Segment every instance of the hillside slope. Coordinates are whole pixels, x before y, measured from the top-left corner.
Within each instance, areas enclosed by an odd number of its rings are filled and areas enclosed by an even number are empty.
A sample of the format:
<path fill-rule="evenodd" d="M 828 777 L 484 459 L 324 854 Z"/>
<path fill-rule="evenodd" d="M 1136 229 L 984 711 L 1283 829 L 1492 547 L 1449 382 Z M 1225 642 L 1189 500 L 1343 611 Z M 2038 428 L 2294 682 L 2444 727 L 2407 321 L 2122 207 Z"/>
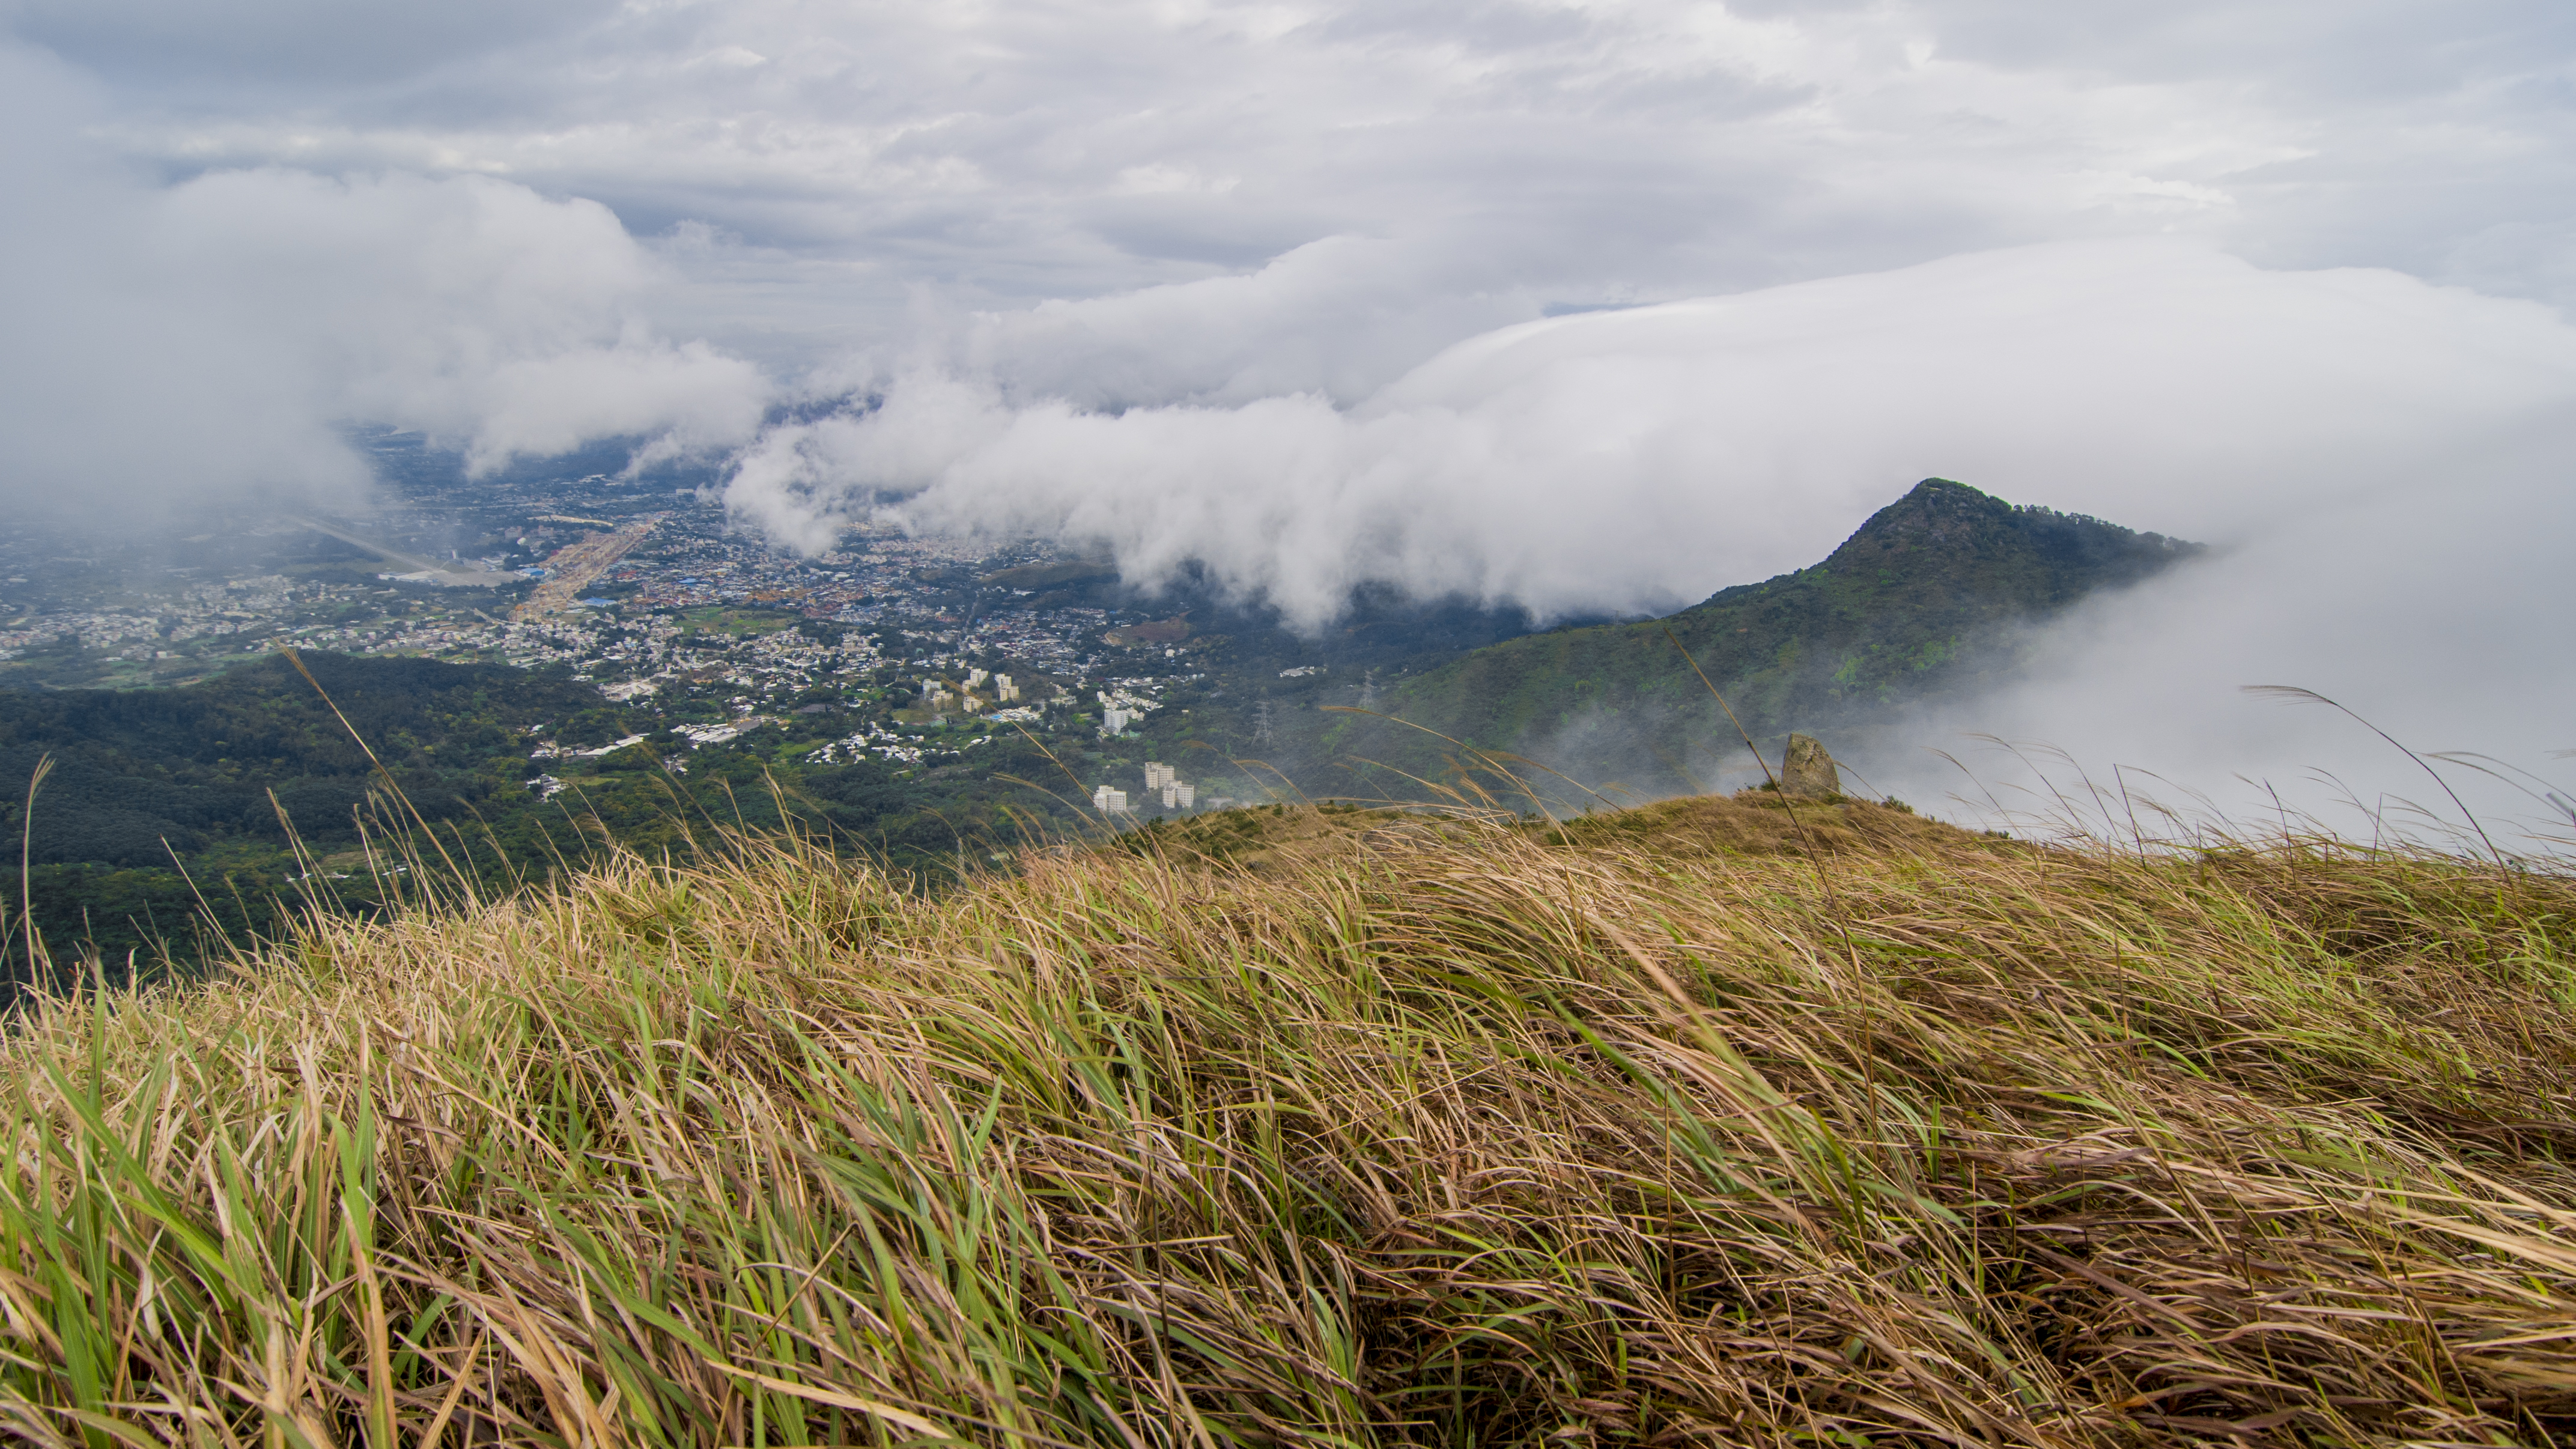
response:
<path fill-rule="evenodd" d="M 45 755 L 54 761 L 28 841 L 33 862 L 153 867 L 233 839 L 282 843 L 281 805 L 308 840 L 334 843 L 353 838 L 352 811 L 383 783 L 379 760 L 428 819 L 457 818 L 527 772 L 526 727 L 533 722 L 600 719 L 602 732 L 623 721 L 592 686 L 503 666 L 447 664 L 416 658 L 356 658 L 315 652 L 301 657 L 330 700 L 279 654 L 175 690 L 0 690 L 0 779 L 24 783 Z M 0 802 L 10 835 L 20 834 L 23 802 Z M 373 761 L 350 734 L 353 726 L 374 752 Z"/>
<path fill-rule="evenodd" d="M 810 764 L 814 747 L 855 727 L 838 706 L 788 717 L 718 746 L 696 750 L 650 702 L 613 704 L 593 685 L 555 673 L 404 657 L 350 657 L 317 652 L 248 662 L 205 681 L 167 690 L 0 690 L 0 829 L 27 867 L 0 904 L 0 940 L 21 932 L 20 907 L 63 955 L 92 948 L 115 975 L 168 954 L 182 967 L 198 959 L 200 924 L 228 933 L 265 932 L 318 891 L 353 910 L 373 909 L 414 855 L 471 866 L 487 890 L 583 862 L 607 846 L 686 856 L 695 834 L 715 824 L 772 828 L 786 815 L 912 866 L 1020 839 L 1022 819 L 1053 802 L 1006 779 L 1048 766 L 1044 752 L 1013 735 L 977 752 L 978 773 L 903 775 L 885 761 Z M 24 951 L 0 961 L 0 1007 L 24 977 Z"/>
<path fill-rule="evenodd" d="M 2015 662 L 2016 627 L 2047 618 L 2090 594 L 2135 583 L 2198 551 L 2197 546 L 2043 508 L 2013 505 L 1956 482 L 1929 478 L 1868 520 L 1822 564 L 1730 589 L 1664 620 L 1552 631 L 1493 645 L 1388 690 L 1379 710 L 1476 747 L 1536 754 L 1595 779 L 1616 777 L 1660 791 L 1698 787 L 1717 756 L 1742 754 L 1734 732 L 1673 642 L 1676 635 L 1767 750 L 1792 729 L 1825 735 L 1837 748 L 2008 674 Z M 1425 734 L 1347 717 L 1325 735 L 1331 749 L 1433 771 L 1443 746 Z"/>
<path fill-rule="evenodd" d="M 1688 800 L 1556 827 L 1284 808 L 1195 821 L 1110 850 L 1030 854 L 1021 873 L 929 900 L 827 858 L 761 849 L 687 870 L 629 861 L 538 896 L 375 924 L 330 920 L 190 994 L 45 1006 L 0 1042 L 11 1153 L 0 1174 L 0 1422 L 31 1443 L 940 1444 L 1363 1449 L 1380 1445 L 2542 1445 L 2576 1437 L 2575 978 L 2568 879 L 2304 844 L 2175 859 L 2057 849 L 1974 837 L 1885 808 Z"/>

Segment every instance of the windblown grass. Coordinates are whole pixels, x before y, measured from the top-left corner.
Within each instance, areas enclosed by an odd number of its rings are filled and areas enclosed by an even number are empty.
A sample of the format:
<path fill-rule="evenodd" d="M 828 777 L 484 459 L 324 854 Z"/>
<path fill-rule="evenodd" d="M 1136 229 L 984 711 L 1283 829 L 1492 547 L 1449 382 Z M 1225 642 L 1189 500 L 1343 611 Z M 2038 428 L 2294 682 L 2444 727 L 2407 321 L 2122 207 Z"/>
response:
<path fill-rule="evenodd" d="M 1550 832 L 1275 816 L 1340 848 L 1275 852 L 1260 871 L 1184 851 L 1030 858 L 1023 873 L 930 900 L 792 847 L 679 870 L 628 860 L 547 894 L 366 924 L 323 920 L 227 980 L 174 995 L 42 1002 L 8 1039 L 11 1148 L 0 1187 L 0 1414 L 36 1443 L 1023 1444 L 2134 1444 L 2218 1440 L 2361 1444 L 2538 1444 L 2576 1437 L 2576 981 L 2570 880 L 2295 842 L 2235 855 L 2152 859 L 1982 841 L 1853 806 L 1819 813 L 1831 875 L 1717 803 Z"/>

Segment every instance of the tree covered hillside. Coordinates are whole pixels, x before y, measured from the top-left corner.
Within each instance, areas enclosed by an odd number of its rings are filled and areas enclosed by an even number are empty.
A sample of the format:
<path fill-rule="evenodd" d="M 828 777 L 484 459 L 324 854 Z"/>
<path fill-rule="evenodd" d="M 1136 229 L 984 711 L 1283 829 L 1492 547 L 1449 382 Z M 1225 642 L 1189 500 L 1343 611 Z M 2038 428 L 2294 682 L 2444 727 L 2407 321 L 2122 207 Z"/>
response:
<path fill-rule="evenodd" d="M 609 702 L 594 685 L 556 673 L 408 658 L 309 654 L 272 656 L 195 685 L 163 690 L 0 691 L 0 827 L 29 865 L 0 908 L 14 945 L 0 974 L 0 1003 L 27 973 L 22 906 L 62 961 L 94 948 L 115 975 L 131 950 L 141 961 L 198 955 L 200 928 L 268 933 L 308 899 L 368 914 L 401 889 L 407 855 L 497 889 L 583 863 L 609 845 L 685 860 L 711 831 L 799 824 L 849 848 L 909 867 L 953 871 L 959 858 L 1020 843 L 1026 818 L 1054 807 L 1048 794 L 1010 782 L 1061 773 L 1038 747 L 1007 731 L 980 739 L 971 770 L 809 762 L 817 746 L 852 729 L 855 714 L 837 700 L 701 749 L 652 706 Z"/>
<path fill-rule="evenodd" d="M 315 653 L 304 658 L 330 702 L 281 655 L 179 690 L 0 691 L 0 778 L 24 783 L 45 754 L 54 757 L 28 841 L 34 862 L 156 866 L 230 842 L 284 843 L 281 806 L 307 840 L 354 839 L 353 812 L 383 780 L 349 730 L 355 728 L 418 809 L 431 820 L 453 818 L 525 774 L 527 729 L 542 723 L 607 740 L 624 718 L 589 685 L 501 666 L 458 666 L 405 658 L 359 659 Z"/>
<path fill-rule="evenodd" d="M 1667 619 L 1553 631 L 1493 645 L 1389 690 L 1380 711 L 1482 749 L 1527 752 L 1595 779 L 1612 778 L 1659 793 L 1704 786 L 1704 772 L 1741 744 L 1674 641 L 1676 635 L 1766 749 L 1791 729 L 1820 733 L 1839 746 L 1884 731 L 1925 707 L 1994 683 L 2015 666 L 2017 626 L 2046 618 L 2096 591 L 2130 585 L 2198 551 L 2200 546 L 2036 506 L 2017 506 L 1957 482 L 1934 478 L 1873 516 L 1826 560 L 1808 569 L 1729 589 Z M 1326 748 L 1419 771 L 1435 768 L 1447 746 L 1430 734 L 1347 714 L 1325 733 Z"/>

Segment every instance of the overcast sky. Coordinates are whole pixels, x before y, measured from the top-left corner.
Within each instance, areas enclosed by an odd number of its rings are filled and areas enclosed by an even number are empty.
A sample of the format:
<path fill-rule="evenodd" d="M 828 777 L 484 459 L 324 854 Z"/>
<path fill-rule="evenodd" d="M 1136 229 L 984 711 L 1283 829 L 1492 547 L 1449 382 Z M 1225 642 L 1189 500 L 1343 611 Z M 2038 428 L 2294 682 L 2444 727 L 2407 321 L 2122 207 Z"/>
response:
<path fill-rule="evenodd" d="M 68 94 L 12 127 L 12 145 L 78 145 L 158 185 L 229 168 L 283 167 L 330 175 L 484 176 L 605 206 L 674 273 L 642 307 L 666 326 L 784 369 L 888 342 L 918 307 L 1010 309 L 1250 272 L 1316 243 L 1353 242 L 1321 279 L 1375 325 L 1375 366 L 1315 364 L 1315 375 L 1353 387 L 1472 328 L 1546 308 L 1694 297 L 2048 240 L 2177 233 L 2205 237 L 2264 267 L 2380 266 L 2507 296 L 2576 297 L 2576 10 L 2550 0 L 2179 0 L 2157 4 L 1405 3 L 779 3 L 775 0 L 450 0 L 437 6 L 324 0 L 8 0 L 0 12 L 23 48 L 59 59 Z"/>
<path fill-rule="evenodd" d="M 485 464 L 616 436 L 727 463 L 735 516 L 787 546 L 813 548 L 891 489 L 921 523 L 1063 531 L 1110 543 L 1142 578 L 1191 556 L 1316 618 L 1348 583 L 1375 576 L 1556 609 L 1662 607 L 1818 557 L 1867 513 L 1927 473 L 2223 545 L 2243 564 L 2193 594 L 2309 642 L 2271 662 L 2360 684 L 2483 666 L 2479 746 L 2576 746 L 2555 621 L 2574 614 L 2563 567 L 2495 568 L 2575 523 L 2559 468 L 2576 424 L 2576 9 L 2562 0 L 1837 3 L 785 3 L 781 0 L 1 0 L 0 499 L 19 509 L 363 491 L 343 424 L 418 427 Z M 2337 569 L 2281 574 L 2290 540 L 2333 535 Z M 2397 612 L 2346 628 L 2337 590 Z M 2430 729 L 2469 707 L 2457 690 L 2419 704 Z M 2391 654 L 2395 618 L 2429 640 Z"/>

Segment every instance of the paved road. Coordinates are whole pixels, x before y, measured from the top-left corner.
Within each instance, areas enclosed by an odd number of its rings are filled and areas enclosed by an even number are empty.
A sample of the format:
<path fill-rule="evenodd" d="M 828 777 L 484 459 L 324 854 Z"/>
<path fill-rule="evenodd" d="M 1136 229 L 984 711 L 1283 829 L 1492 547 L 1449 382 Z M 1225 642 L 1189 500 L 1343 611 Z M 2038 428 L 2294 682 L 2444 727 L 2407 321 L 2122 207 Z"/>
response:
<path fill-rule="evenodd" d="M 430 575 L 427 582 L 454 587 L 496 587 L 515 581 L 515 575 L 496 572 L 451 560 L 439 561 L 396 550 L 338 527 L 312 518 L 289 515 L 289 521 L 358 547 L 397 566 L 405 572 Z"/>

